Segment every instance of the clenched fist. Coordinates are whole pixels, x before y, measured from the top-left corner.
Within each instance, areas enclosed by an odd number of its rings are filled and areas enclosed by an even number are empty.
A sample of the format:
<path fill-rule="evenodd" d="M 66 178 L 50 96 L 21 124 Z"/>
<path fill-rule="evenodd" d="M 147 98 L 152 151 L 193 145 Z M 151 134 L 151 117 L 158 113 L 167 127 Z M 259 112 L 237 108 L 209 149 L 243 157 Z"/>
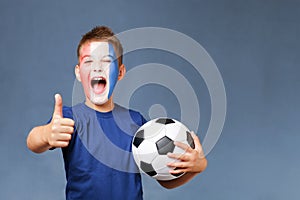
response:
<path fill-rule="evenodd" d="M 68 146 L 69 142 L 70 141 L 72 136 L 71 136 L 74 130 L 74 120 L 67 118 L 63 118 L 62 107 L 63 107 L 62 98 L 59 94 L 55 94 L 55 103 L 52 120 L 49 125 L 50 126 L 50 130 L 46 136 L 46 139 L 48 143 L 51 147 L 64 147 Z"/>

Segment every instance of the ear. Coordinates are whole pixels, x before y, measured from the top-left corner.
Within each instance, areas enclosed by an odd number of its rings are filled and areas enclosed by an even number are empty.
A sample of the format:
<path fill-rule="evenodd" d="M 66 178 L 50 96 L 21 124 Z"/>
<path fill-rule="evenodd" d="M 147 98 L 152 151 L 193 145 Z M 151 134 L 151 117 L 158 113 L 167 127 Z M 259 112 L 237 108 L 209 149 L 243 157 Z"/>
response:
<path fill-rule="evenodd" d="M 118 80 L 124 79 L 122 78 L 124 77 L 126 72 L 126 69 L 123 63 L 120 67 L 119 65 L 119 71 Z"/>
<path fill-rule="evenodd" d="M 75 73 L 76 79 L 80 82 L 81 82 L 80 73 L 80 69 L 79 65 L 76 65 L 75 68 Z"/>

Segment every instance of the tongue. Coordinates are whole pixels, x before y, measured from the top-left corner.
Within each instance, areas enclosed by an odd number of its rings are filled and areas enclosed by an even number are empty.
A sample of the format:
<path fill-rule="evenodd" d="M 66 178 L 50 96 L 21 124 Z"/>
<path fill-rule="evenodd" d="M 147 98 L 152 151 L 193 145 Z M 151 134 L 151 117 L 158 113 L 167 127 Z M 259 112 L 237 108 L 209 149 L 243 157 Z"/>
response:
<path fill-rule="evenodd" d="M 100 94 L 104 91 L 105 87 L 105 84 L 101 83 L 96 83 L 98 84 L 94 84 L 93 89 L 94 93 L 96 94 Z"/>

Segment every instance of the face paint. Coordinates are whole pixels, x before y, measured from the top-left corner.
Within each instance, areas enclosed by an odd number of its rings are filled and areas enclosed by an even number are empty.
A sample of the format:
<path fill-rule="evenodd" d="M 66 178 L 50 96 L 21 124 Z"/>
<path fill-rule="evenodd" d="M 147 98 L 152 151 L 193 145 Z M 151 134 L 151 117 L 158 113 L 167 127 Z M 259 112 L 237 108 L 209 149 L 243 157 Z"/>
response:
<path fill-rule="evenodd" d="M 107 42 L 91 42 L 82 46 L 81 53 L 82 57 L 80 59 L 80 70 L 79 68 L 80 77 L 84 90 L 86 97 L 93 103 L 97 105 L 101 105 L 107 102 L 111 96 L 114 88 L 118 79 L 118 62 L 117 57 L 114 50 L 113 45 Z"/>
<path fill-rule="evenodd" d="M 117 82 L 119 73 L 118 62 L 117 56 L 116 55 L 114 51 L 113 45 L 109 43 L 109 49 L 110 55 L 114 55 L 113 63 L 111 64 L 109 74 L 109 78 L 110 84 L 108 98 L 109 99 L 113 92 L 115 86 Z"/>

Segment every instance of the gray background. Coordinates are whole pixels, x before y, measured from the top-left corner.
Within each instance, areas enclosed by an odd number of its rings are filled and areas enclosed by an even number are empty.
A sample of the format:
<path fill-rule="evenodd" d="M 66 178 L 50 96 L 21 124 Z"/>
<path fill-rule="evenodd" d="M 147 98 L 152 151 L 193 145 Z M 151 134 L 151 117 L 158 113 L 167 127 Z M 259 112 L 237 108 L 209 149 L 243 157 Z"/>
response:
<path fill-rule="evenodd" d="M 76 63 L 76 48 L 81 35 L 96 25 L 108 25 L 117 33 L 133 28 L 148 26 L 155 26 L 173 29 L 184 33 L 199 42 L 211 56 L 219 68 L 226 88 L 228 108 L 226 121 L 221 137 L 212 152 L 207 156 L 209 164 L 207 170 L 187 184 L 174 190 L 166 190 L 148 177 L 143 177 L 145 199 L 240 199 L 299 199 L 300 172 L 299 149 L 299 115 L 300 85 L 299 70 L 300 1 L 292 0 L 254 0 L 240 1 L 236 0 L 202 1 L 191 0 L 185 1 L 166 0 L 160 1 L 93 1 L 75 1 L 1 0 L 0 5 L 0 87 L 1 94 L 0 147 L 1 162 L 0 169 L 0 199 L 24 199 L 29 200 L 52 199 L 64 199 L 64 189 L 65 181 L 62 158 L 59 150 L 38 155 L 31 153 L 26 146 L 26 137 L 32 127 L 45 123 L 51 115 L 53 107 L 53 95 L 57 92 L 62 94 L 65 105 L 72 105 L 72 89 L 74 81 L 73 67 Z M 168 98 L 165 108 L 178 105 L 175 96 L 165 88 L 154 85 L 143 87 L 134 94 L 130 105 L 139 110 L 147 117 L 147 110 L 152 103 L 163 103 Z M 180 65 L 188 77 L 193 75 L 192 71 L 185 71 L 189 64 L 171 53 L 152 50 L 130 53 L 124 57 L 128 69 L 140 64 L 151 62 L 161 63 L 176 67 Z M 199 84 L 193 84 L 201 99 L 201 120 L 199 134 L 202 139 L 210 117 L 209 98 L 202 79 L 198 76 Z M 142 90 L 157 91 L 157 101 L 153 100 L 153 96 L 147 96 Z M 167 114 L 177 117 L 178 113 L 171 110 Z"/>

